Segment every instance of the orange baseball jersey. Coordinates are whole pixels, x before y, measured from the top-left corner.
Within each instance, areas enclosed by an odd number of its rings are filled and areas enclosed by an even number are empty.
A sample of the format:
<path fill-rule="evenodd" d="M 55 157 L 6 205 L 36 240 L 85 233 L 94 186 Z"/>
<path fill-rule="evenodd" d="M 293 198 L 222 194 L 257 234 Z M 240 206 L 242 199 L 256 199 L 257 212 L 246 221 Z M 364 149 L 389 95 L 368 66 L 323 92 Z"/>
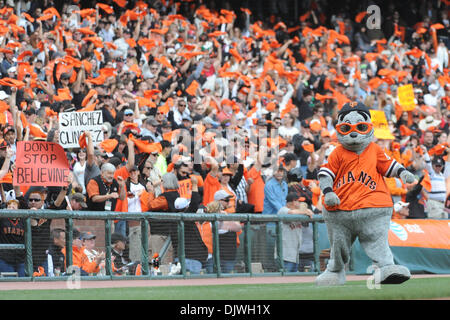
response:
<path fill-rule="evenodd" d="M 376 143 L 372 142 L 360 155 L 346 149 L 341 144 L 332 152 L 328 158 L 328 163 L 322 166 L 317 175 L 327 175 L 333 179 L 333 190 L 340 199 L 340 205 L 336 208 L 330 208 L 330 210 L 342 210 L 347 211 L 372 207 L 392 207 L 393 203 L 389 192 L 383 177 L 389 177 L 393 176 L 401 166 L 396 160 L 388 156 Z"/>

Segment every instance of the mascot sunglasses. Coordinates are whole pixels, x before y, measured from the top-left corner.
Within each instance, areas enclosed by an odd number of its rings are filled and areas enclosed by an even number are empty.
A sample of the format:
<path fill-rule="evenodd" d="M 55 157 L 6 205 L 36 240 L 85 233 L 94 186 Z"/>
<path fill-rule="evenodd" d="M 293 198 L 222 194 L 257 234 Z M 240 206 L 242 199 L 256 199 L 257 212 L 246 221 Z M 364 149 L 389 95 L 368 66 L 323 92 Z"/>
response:
<path fill-rule="evenodd" d="M 345 135 L 355 131 L 359 133 L 364 135 L 368 133 L 372 130 L 373 126 L 373 124 L 368 122 L 359 122 L 355 124 L 343 123 L 336 125 L 336 129 L 340 134 Z"/>

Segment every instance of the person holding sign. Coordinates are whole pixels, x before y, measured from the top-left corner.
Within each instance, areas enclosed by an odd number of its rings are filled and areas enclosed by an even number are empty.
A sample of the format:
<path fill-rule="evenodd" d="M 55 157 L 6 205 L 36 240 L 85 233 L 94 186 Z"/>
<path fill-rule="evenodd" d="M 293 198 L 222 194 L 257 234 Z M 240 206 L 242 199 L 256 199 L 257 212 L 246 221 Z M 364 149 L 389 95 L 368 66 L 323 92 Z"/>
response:
<path fill-rule="evenodd" d="M 91 211 L 115 211 L 117 199 L 124 200 L 126 196 L 125 191 L 125 181 L 120 175 L 114 180 L 114 173 L 116 169 L 111 163 L 104 163 L 101 168 L 101 174 L 91 179 L 86 188 L 88 196 L 88 209 Z"/>

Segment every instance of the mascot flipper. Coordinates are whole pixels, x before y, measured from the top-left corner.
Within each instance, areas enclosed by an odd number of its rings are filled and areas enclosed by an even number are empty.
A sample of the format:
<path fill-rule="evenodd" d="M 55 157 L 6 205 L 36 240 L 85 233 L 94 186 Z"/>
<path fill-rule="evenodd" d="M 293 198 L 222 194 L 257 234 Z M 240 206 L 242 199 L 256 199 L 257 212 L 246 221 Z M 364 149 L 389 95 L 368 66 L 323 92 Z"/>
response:
<path fill-rule="evenodd" d="M 362 247 L 377 268 L 374 272 L 380 272 L 374 277 L 376 283 L 387 284 L 399 284 L 409 279 L 411 275 L 406 267 L 394 264 L 393 256 L 388 243 L 388 234 L 393 208 L 392 199 L 385 183 L 383 177 L 398 177 L 405 183 L 413 183 L 415 179 L 414 175 L 408 171 L 399 163 L 387 155 L 373 140 L 374 131 L 369 110 L 364 104 L 354 102 L 345 104 L 338 114 L 338 122 L 336 126 L 337 135 L 340 145 L 332 151 L 328 159 L 328 163 L 322 166 L 318 174 L 320 187 L 324 195 L 323 200 L 324 205 L 323 216 L 326 223 L 331 247 L 330 259 L 324 272 L 316 278 L 316 284 L 323 286 L 341 285 L 345 283 L 345 265 L 349 262 L 351 247 L 357 236 Z"/>

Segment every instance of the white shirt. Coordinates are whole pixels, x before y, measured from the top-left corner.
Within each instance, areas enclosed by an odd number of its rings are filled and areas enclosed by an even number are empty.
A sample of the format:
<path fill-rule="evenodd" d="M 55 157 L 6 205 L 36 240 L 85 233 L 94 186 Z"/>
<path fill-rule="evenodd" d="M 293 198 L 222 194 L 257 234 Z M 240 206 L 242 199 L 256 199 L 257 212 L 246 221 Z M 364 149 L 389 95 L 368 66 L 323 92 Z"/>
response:
<path fill-rule="evenodd" d="M 83 189 L 83 194 L 87 193 L 86 192 L 86 190 L 84 180 L 84 175 L 86 166 L 86 162 L 82 165 L 77 161 L 74 166 L 73 169 L 73 173 L 77 183 L 81 185 Z"/>
<path fill-rule="evenodd" d="M 295 127 L 288 128 L 284 126 L 280 126 L 278 130 L 279 133 L 281 137 L 285 139 L 289 139 L 293 137 L 295 134 L 300 133 L 299 129 Z"/>
<path fill-rule="evenodd" d="M 145 188 L 141 183 L 135 184 L 131 182 L 130 183 L 130 191 L 135 195 L 132 198 L 128 197 L 128 212 L 142 212 L 140 200 L 139 196 L 135 196 L 140 192 L 139 191 L 146 189 Z"/>
<path fill-rule="evenodd" d="M 425 105 L 436 107 L 438 102 L 437 97 L 430 94 L 426 94 L 424 95 L 424 99 Z"/>
<path fill-rule="evenodd" d="M 175 121 L 177 125 L 182 125 L 182 122 L 183 116 L 190 116 L 190 112 L 187 107 L 186 107 L 182 114 L 180 113 L 178 109 L 179 108 L 175 108 L 174 112 L 173 110 L 174 117 L 174 121 Z"/>

